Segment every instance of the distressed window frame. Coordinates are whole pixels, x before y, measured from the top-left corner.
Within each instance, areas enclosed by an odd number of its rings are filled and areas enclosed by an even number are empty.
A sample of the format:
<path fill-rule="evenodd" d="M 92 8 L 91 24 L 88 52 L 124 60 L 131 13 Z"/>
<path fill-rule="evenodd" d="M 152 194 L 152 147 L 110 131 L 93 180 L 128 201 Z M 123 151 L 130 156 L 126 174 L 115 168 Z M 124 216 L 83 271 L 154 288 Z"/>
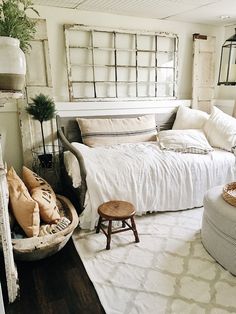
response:
<path fill-rule="evenodd" d="M 65 24 L 64 28 L 66 51 L 67 70 L 68 76 L 69 97 L 71 102 L 85 100 L 111 100 L 144 99 L 148 100 L 155 99 L 177 99 L 178 52 L 178 46 L 179 40 L 176 34 L 164 32 L 148 32 L 112 29 L 96 27 L 90 27 L 76 24 L 72 25 Z M 90 62 L 87 64 L 73 64 L 72 60 L 72 51 L 77 49 L 84 50 L 87 54 L 91 54 Z M 70 32 L 89 34 L 89 44 L 73 45 L 70 41 Z M 133 48 L 117 48 L 117 36 L 129 36 L 130 40 L 135 43 Z M 96 64 L 95 57 L 98 51 L 106 54 L 112 53 L 114 60 L 108 65 L 105 59 L 104 64 Z M 112 36 L 112 44 L 109 46 L 97 45 L 96 41 L 93 36 L 104 34 Z M 100 80 L 96 74 L 99 68 L 114 70 L 114 79 Z M 135 55 L 134 64 L 119 64 L 118 57 L 121 52 Z M 166 55 L 173 54 L 172 62 L 173 66 L 160 66 L 158 63 L 160 54 Z M 150 49 L 138 49 L 138 40 L 142 46 L 141 37 L 148 39 L 154 39 L 154 48 Z M 168 39 L 173 42 L 173 50 L 162 50 L 159 46 L 159 41 L 164 38 Z M 84 68 L 90 78 L 86 80 L 78 79 L 73 79 L 73 72 L 77 68 L 82 73 Z M 166 74 L 172 71 L 172 75 L 173 79 L 168 82 L 158 82 L 158 72 L 159 70 Z M 139 74 L 142 69 L 150 71 L 149 73 L 153 72 L 154 80 L 150 79 L 145 81 L 139 80 Z M 153 58 L 153 64 L 149 66 L 139 64 L 139 59 L 142 63 L 142 59 L 138 54 L 146 54 L 149 61 Z M 124 80 L 119 79 L 119 73 L 123 71 L 128 70 L 130 77 L 134 73 L 134 79 L 125 78 Z M 133 95 L 128 92 L 124 95 L 120 95 L 119 88 L 134 88 Z M 171 91 L 169 95 L 160 95 L 159 90 L 162 87 L 167 89 L 168 85 Z M 146 86 L 146 88 L 152 88 L 152 93 L 142 94 L 142 86 Z M 102 96 L 98 93 L 99 87 L 104 89 L 107 85 L 107 94 Z M 84 92 L 89 85 L 90 95 L 85 95 L 79 92 Z M 113 95 L 111 88 L 113 86 Z"/>

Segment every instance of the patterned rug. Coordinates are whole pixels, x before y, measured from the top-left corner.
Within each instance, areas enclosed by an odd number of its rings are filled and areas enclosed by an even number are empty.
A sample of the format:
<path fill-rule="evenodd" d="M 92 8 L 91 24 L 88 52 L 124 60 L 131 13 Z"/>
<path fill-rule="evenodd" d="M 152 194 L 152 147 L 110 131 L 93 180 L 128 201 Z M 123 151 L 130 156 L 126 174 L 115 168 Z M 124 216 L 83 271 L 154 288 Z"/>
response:
<path fill-rule="evenodd" d="M 203 208 L 169 213 L 150 214 L 136 218 L 137 229 L 139 233 L 140 243 L 134 243 L 134 238 L 131 231 L 112 235 L 111 250 L 105 250 L 106 239 L 103 233 L 86 232 L 77 230 L 73 236 L 74 243 L 89 276 L 93 283 L 102 304 L 107 314 L 153 314 L 165 313 L 188 314 L 219 314 L 236 313 L 236 278 L 218 264 L 207 252 L 202 245 L 200 235 L 201 221 Z"/>

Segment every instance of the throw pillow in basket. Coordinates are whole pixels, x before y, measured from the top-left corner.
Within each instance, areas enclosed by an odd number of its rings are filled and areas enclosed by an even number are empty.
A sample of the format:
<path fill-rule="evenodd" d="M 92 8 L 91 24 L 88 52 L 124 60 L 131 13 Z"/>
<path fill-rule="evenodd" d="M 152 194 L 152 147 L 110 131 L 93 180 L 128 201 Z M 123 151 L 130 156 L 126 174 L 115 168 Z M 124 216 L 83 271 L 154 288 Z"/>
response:
<path fill-rule="evenodd" d="M 56 201 L 56 196 L 52 188 L 47 181 L 46 181 L 38 175 L 26 167 L 24 165 L 22 174 L 23 176 L 23 180 L 29 191 L 31 196 L 39 205 L 40 216 L 43 221 L 47 223 L 53 223 L 57 222 L 60 218 L 59 210 Z"/>
<path fill-rule="evenodd" d="M 18 223 L 24 231 L 28 237 L 38 236 L 40 223 L 39 208 L 38 204 L 31 196 L 26 187 L 24 183 L 16 173 L 12 166 L 7 173 L 7 178 L 9 193 L 9 201 L 11 209 Z"/>

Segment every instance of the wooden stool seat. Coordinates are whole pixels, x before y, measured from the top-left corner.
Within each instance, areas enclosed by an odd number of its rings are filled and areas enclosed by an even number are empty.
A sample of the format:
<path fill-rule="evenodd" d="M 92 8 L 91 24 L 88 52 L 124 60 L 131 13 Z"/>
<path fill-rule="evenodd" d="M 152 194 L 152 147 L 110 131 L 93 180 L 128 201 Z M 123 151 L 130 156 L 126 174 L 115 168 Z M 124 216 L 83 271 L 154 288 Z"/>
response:
<path fill-rule="evenodd" d="M 106 236 L 107 238 L 107 244 L 106 249 L 109 250 L 110 248 L 111 234 L 132 230 L 134 234 L 135 238 L 135 242 L 139 242 L 139 239 L 134 219 L 135 212 L 135 208 L 134 207 L 131 203 L 124 201 L 114 200 L 116 201 L 111 201 L 101 204 L 98 208 L 99 219 L 98 224 L 96 229 L 96 233 L 99 233 L 100 229 L 101 229 Z M 122 221 L 122 228 L 118 229 L 119 230 L 112 231 L 112 222 L 113 220 L 118 221 Z M 105 222 L 103 221 L 108 221 L 108 227 L 107 231 L 101 226 L 102 222 Z M 131 223 L 131 226 L 126 220 L 130 219 Z"/>
<path fill-rule="evenodd" d="M 110 202 L 103 203 L 103 204 L 99 206 L 98 211 L 99 215 L 108 220 L 110 219 L 115 220 L 123 220 L 128 219 L 135 214 L 135 210 L 134 206 L 130 203 L 125 201 L 108 201 Z"/>

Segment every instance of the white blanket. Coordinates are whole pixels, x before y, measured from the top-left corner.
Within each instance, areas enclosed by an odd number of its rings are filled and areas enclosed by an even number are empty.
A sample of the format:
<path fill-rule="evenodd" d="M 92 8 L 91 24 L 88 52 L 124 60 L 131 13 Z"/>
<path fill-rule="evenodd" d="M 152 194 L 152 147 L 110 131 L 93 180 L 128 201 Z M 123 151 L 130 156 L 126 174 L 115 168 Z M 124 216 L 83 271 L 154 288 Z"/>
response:
<path fill-rule="evenodd" d="M 87 190 L 85 204 L 85 209 L 80 217 L 80 227 L 84 229 L 93 229 L 98 219 L 97 209 L 100 204 L 109 200 L 124 200 L 132 202 L 136 208 L 137 215 L 140 215 L 149 211 L 168 211 L 198 207 L 202 206 L 204 193 L 211 187 L 228 183 L 236 179 L 236 171 L 234 166 L 235 158 L 233 154 L 225 151 L 219 150 L 214 151 L 206 155 L 192 154 L 185 154 L 160 150 L 158 142 L 147 142 L 143 143 L 123 144 L 106 147 L 88 148 L 90 147 L 77 143 L 72 143 L 81 153 L 84 159 L 87 175 L 86 179 L 87 185 Z M 77 161 L 71 153 L 68 153 L 70 163 L 67 162 L 68 171 L 72 176 L 73 183 L 79 183 L 79 174 Z"/>

